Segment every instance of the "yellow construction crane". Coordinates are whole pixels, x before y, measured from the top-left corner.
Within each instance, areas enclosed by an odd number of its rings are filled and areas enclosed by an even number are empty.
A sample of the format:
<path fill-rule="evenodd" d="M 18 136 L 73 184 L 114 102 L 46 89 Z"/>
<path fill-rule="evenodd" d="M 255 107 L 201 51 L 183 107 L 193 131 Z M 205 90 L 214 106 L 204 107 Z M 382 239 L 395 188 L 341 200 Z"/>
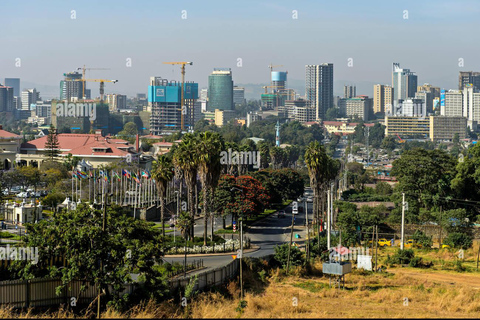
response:
<path fill-rule="evenodd" d="M 104 97 L 104 83 L 107 82 L 115 83 L 119 81 L 117 80 L 98 79 L 75 79 L 72 81 L 82 81 L 85 83 L 86 81 L 91 82 L 100 82 L 100 98 L 102 103 L 103 103 Z"/>
<path fill-rule="evenodd" d="M 272 63 L 268 66 L 270 69 L 272 73 L 273 69 L 273 68 L 280 67 L 284 66 L 282 65 L 273 65 Z"/>
<path fill-rule="evenodd" d="M 82 70 L 82 78 L 83 86 L 82 90 L 83 90 L 82 94 L 82 98 L 85 99 L 86 99 L 85 92 L 85 83 L 86 79 L 85 78 L 86 74 L 86 70 L 111 70 L 108 68 L 86 68 L 85 64 L 83 67 L 80 67 L 76 69 L 78 70 Z"/>
<path fill-rule="evenodd" d="M 183 132 L 184 128 L 184 94 L 185 74 L 185 65 L 193 65 L 193 62 L 163 62 L 164 64 L 177 65 L 181 65 L 182 82 L 181 89 L 181 129 Z"/>

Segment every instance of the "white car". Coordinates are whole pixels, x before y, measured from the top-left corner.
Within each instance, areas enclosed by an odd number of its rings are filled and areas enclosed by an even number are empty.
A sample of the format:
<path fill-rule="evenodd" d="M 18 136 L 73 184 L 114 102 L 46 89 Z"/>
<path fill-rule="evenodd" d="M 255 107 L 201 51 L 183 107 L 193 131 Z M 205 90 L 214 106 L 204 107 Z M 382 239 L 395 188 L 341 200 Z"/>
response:
<path fill-rule="evenodd" d="M 308 197 L 307 200 L 307 202 L 312 203 L 313 201 L 313 197 Z"/>
<path fill-rule="evenodd" d="M 17 193 L 17 197 L 24 198 L 30 197 L 29 196 L 28 192 L 20 192 L 18 195 Z"/>

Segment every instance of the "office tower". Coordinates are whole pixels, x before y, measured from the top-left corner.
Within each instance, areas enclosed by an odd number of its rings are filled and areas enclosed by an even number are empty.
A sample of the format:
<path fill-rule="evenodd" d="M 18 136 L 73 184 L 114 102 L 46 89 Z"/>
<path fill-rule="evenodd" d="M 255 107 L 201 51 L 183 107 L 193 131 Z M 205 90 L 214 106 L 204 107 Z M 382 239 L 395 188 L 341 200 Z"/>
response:
<path fill-rule="evenodd" d="M 234 110 L 233 93 L 233 86 L 232 73 L 230 68 L 215 68 L 213 72 L 209 75 L 208 82 L 208 98 L 207 111 L 213 111 L 217 109 L 222 110 Z"/>
<path fill-rule="evenodd" d="M 345 99 L 352 98 L 356 97 L 356 86 L 344 85 L 344 97 Z"/>
<path fill-rule="evenodd" d="M 106 101 L 109 106 L 109 111 L 115 111 L 120 110 L 128 108 L 127 107 L 126 101 L 127 99 L 126 95 L 114 94 L 107 94 L 106 97 Z"/>
<path fill-rule="evenodd" d="M 473 130 L 476 128 L 476 123 L 480 122 L 480 93 L 475 91 L 472 83 L 462 90 L 441 90 L 440 107 L 440 113 L 442 116 L 453 117 L 463 117 L 467 118 L 468 127 Z"/>
<path fill-rule="evenodd" d="M 274 92 L 275 92 L 286 89 L 287 73 L 288 72 L 278 71 L 271 71 L 271 84 L 273 91 Z"/>
<path fill-rule="evenodd" d="M 392 85 L 394 89 L 394 104 L 398 103 L 398 100 L 404 100 L 408 98 L 414 98 L 417 87 L 417 76 L 412 72 L 408 69 L 404 69 L 400 68 L 400 63 L 393 63 L 392 80 Z"/>
<path fill-rule="evenodd" d="M 423 104 L 425 105 L 427 114 L 433 112 L 433 103 L 434 99 L 433 94 L 429 91 L 417 91 L 415 95 L 415 99 L 421 99 Z"/>
<path fill-rule="evenodd" d="M 83 99 L 83 88 L 84 84 L 83 81 L 78 81 L 82 79 L 82 74 L 75 71 L 76 72 L 64 73 L 65 79 L 60 82 L 60 100 L 74 101 L 78 100 Z"/>
<path fill-rule="evenodd" d="M 458 90 L 463 90 L 467 85 L 472 84 L 474 89 L 472 90 L 476 91 L 480 91 L 480 72 L 466 71 L 460 71 L 459 74 L 459 85 Z"/>
<path fill-rule="evenodd" d="M 182 117 L 181 102 L 181 82 L 168 81 L 159 77 L 151 77 L 151 84 L 148 89 L 148 101 L 151 106 L 150 129 L 151 134 L 156 135 L 160 135 L 165 132 L 169 132 L 181 130 L 181 121 Z M 198 113 L 195 109 L 195 102 L 198 98 L 198 83 L 186 82 L 184 88 L 184 105 L 185 109 L 183 110 L 184 126 L 185 131 L 193 130 L 195 118 Z"/>
<path fill-rule="evenodd" d="M 439 98 L 440 98 L 440 87 L 435 87 L 427 83 L 417 87 L 417 92 L 426 91 L 426 92 L 430 92 L 432 95 L 432 99 Z"/>
<path fill-rule="evenodd" d="M 315 119 L 318 120 L 323 119 L 327 110 L 334 106 L 333 101 L 333 63 L 324 63 L 320 65 L 306 65 L 306 98 L 309 102 L 309 107 L 315 109 Z"/>
<path fill-rule="evenodd" d="M 41 100 L 40 97 L 40 93 L 36 91 L 35 87 L 34 89 L 26 89 L 22 91 L 21 96 L 22 105 L 21 109 L 24 110 L 30 110 L 30 108 L 31 104 L 35 104 L 37 100 Z"/>
<path fill-rule="evenodd" d="M 40 101 L 36 102 L 35 115 L 39 117 L 48 118 L 52 117 L 51 116 L 51 109 L 52 101 L 50 100 L 46 101 Z"/>
<path fill-rule="evenodd" d="M 233 90 L 233 94 L 234 104 L 237 105 L 241 105 L 245 104 L 245 88 L 243 87 L 234 86 Z"/>
<path fill-rule="evenodd" d="M 427 116 L 426 105 L 422 99 L 417 99 L 413 98 L 415 99 L 407 99 L 403 101 L 402 106 L 402 112 L 399 116 L 410 117 L 422 117 L 422 118 Z"/>
<path fill-rule="evenodd" d="M 388 85 L 384 85 L 378 84 L 374 86 L 373 101 L 373 113 L 387 113 L 391 112 L 393 103 L 393 88 Z"/>
<path fill-rule="evenodd" d="M 5 78 L 5 86 L 10 87 L 12 87 L 14 91 L 13 94 L 14 96 L 19 97 L 20 97 L 20 78 Z"/>
<path fill-rule="evenodd" d="M 200 96 L 199 100 L 206 101 L 208 100 L 208 89 L 206 88 L 202 88 L 200 92 Z"/>
<path fill-rule="evenodd" d="M 339 104 L 340 113 L 341 113 L 350 118 L 357 116 L 365 121 L 369 120 L 373 105 L 373 99 L 366 96 L 359 96 L 354 98 L 340 99 Z"/>
<path fill-rule="evenodd" d="M 0 112 L 12 112 L 14 109 L 14 88 L 7 86 L 1 86 L 0 84 Z"/>
<path fill-rule="evenodd" d="M 91 89 L 85 89 L 85 99 L 90 100 L 91 98 Z"/>

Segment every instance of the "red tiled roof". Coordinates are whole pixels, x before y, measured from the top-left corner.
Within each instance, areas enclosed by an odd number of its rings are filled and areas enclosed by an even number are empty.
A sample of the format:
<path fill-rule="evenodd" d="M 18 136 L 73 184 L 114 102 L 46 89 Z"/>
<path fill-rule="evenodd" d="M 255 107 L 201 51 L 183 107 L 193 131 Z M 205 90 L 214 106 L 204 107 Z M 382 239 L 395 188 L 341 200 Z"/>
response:
<path fill-rule="evenodd" d="M 340 126 L 344 124 L 344 122 L 338 121 L 323 121 L 323 124 L 326 125 Z"/>
<path fill-rule="evenodd" d="M 0 129 L 0 138 L 21 138 L 21 136 L 15 134 L 4 130 L 2 129 Z"/>
<path fill-rule="evenodd" d="M 119 149 L 120 148 L 124 148 L 128 143 L 127 141 L 120 139 L 108 139 L 100 135 L 92 134 L 58 134 L 59 149 L 65 154 L 71 153 L 73 155 L 99 155 L 122 156 L 126 155 L 130 152 Z M 45 144 L 47 140 L 47 135 L 39 138 L 22 144 L 20 149 L 23 151 L 32 150 L 42 150 L 45 148 Z M 96 151 L 93 149 L 99 149 Z"/>

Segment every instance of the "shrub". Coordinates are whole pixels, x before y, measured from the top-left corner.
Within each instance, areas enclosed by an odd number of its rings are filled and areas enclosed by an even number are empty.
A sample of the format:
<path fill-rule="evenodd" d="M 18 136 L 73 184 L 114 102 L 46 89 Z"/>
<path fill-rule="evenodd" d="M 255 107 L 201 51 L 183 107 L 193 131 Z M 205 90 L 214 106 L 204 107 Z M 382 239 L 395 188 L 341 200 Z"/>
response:
<path fill-rule="evenodd" d="M 448 234 L 448 235 L 444 240 L 444 244 L 447 244 L 454 248 L 469 249 L 472 245 L 473 241 L 471 236 L 465 233 L 455 232 L 453 232 Z"/>
<path fill-rule="evenodd" d="M 285 269 L 287 265 L 289 243 L 287 243 L 280 246 L 275 246 L 274 251 L 275 251 L 274 258 L 277 262 L 279 262 Z M 291 247 L 290 256 L 290 266 L 299 266 L 303 264 L 303 254 L 299 249 L 298 247 L 294 246 Z"/>
<path fill-rule="evenodd" d="M 386 263 L 391 265 L 396 264 L 410 264 L 411 261 L 414 257 L 414 251 L 411 249 L 406 249 L 404 250 L 398 249 L 393 256 L 387 256 Z"/>
<path fill-rule="evenodd" d="M 432 238 L 431 236 L 429 237 L 419 230 L 418 230 L 413 234 L 412 238 L 416 243 L 422 245 L 423 248 L 431 248 L 431 247 L 433 244 Z"/>

